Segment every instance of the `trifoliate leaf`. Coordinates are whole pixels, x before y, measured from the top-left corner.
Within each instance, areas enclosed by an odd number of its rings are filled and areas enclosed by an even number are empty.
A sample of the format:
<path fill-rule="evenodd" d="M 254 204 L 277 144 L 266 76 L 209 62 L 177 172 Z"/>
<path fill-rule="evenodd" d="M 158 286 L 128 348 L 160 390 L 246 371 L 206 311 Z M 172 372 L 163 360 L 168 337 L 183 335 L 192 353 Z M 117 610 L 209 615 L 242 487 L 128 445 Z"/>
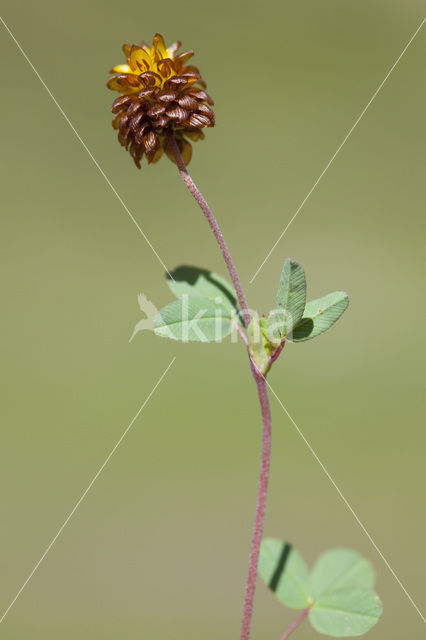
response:
<path fill-rule="evenodd" d="M 230 309 L 236 308 L 237 303 L 235 291 L 232 285 L 219 275 L 207 270 L 192 266 L 182 265 L 175 269 L 171 274 L 167 274 L 167 282 L 174 295 L 178 298 L 182 298 L 183 295 L 204 297 L 215 301 Z"/>
<path fill-rule="evenodd" d="M 329 329 L 340 317 L 346 309 L 349 303 L 348 295 L 344 292 L 333 292 L 321 298 L 308 302 L 306 305 L 302 320 L 299 323 L 293 330 L 293 334 L 291 338 L 292 342 L 300 342 L 313 338 Z"/>
<path fill-rule="evenodd" d="M 199 341 L 203 342 L 214 341 L 219 341 L 231 333 L 234 326 L 233 321 L 235 311 L 206 298 L 199 296 L 190 297 L 184 294 L 182 299 L 174 301 L 162 309 L 154 319 L 154 330 L 157 335 L 185 342 L 190 341 Z"/>
<path fill-rule="evenodd" d="M 281 602 L 289 607 L 296 609 L 310 608 L 308 617 L 313 627 L 319 632 L 336 637 L 344 637 L 360 635 L 368 631 L 378 620 L 382 613 L 382 606 L 378 597 L 372 588 L 374 583 L 374 573 L 368 561 L 362 558 L 355 551 L 344 549 L 335 549 L 321 554 L 310 575 L 301 556 L 288 544 L 275 539 L 264 539 L 261 545 L 259 561 L 259 573 Z"/>

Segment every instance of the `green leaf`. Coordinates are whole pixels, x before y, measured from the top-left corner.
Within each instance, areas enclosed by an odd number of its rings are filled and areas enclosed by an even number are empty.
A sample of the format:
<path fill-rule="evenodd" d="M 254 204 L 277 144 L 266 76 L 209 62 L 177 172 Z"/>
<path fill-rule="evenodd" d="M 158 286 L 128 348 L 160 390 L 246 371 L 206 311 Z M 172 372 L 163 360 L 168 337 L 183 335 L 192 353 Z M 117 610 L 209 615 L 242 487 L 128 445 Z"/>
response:
<path fill-rule="evenodd" d="M 190 341 L 199 341 L 203 342 L 214 341 L 219 341 L 231 333 L 233 328 L 233 319 L 235 315 L 235 311 L 206 298 L 198 296 L 190 297 L 183 293 L 183 299 L 175 301 L 163 308 L 154 318 L 154 330 L 157 335 L 185 342 Z"/>
<path fill-rule="evenodd" d="M 278 346 L 284 338 L 283 333 L 284 331 L 285 313 L 283 309 L 273 309 L 266 320 L 266 324 L 265 331 L 267 337 L 270 343 L 275 346 Z"/>
<path fill-rule="evenodd" d="M 252 318 L 247 328 L 247 338 L 249 343 L 250 353 L 253 361 L 261 373 L 265 375 L 268 370 L 268 366 L 269 356 L 267 348 L 267 340 L 264 332 L 265 328 L 265 319 L 263 318 L 259 319 L 256 314 Z"/>
<path fill-rule="evenodd" d="M 379 598 L 371 588 L 353 587 L 323 594 L 314 604 L 309 614 L 309 619 L 313 627 L 321 633 L 336 637 L 344 637 L 361 635 L 367 632 L 376 624 L 382 613 L 382 608 Z"/>
<path fill-rule="evenodd" d="M 269 587 L 275 594 L 279 601 L 289 607 L 297 609 L 305 609 L 312 601 L 309 594 L 309 583 L 307 566 L 299 553 L 289 544 L 276 539 L 264 539 L 261 544 L 259 562 L 259 572 L 262 578 Z"/>
<path fill-rule="evenodd" d="M 276 307 L 277 313 L 273 319 L 277 326 L 276 332 L 281 337 L 291 334 L 295 326 L 301 321 L 305 307 L 306 299 L 306 286 L 305 275 L 303 267 L 297 262 L 287 258 L 284 264 L 279 283 L 276 298 Z M 275 334 L 275 339 L 279 336 Z"/>
<path fill-rule="evenodd" d="M 199 296 L 213 300 L 222 305 L 230 309 L 236 308 L 237 304 L 235 291 L 232 285 L 220 276 L 208 270 L 186 265 L 182 265 L 175 269 L 170 275 L 166 274 L 168 284 L 171 290 L 177 298 L 182 298 L 183 295 L 194 296 Z"/>
<path fill-rule="evenodd" d="M 348 295 L 344 292 L 334 292 L 323 297 L 309 302 L 306 305 L 302 321 L 293 329 L 292 342 L 300 342 L 313 338 L 329 329 L 340 317 L 346 309 L 349 303 Z"/>
<path fill-rule="evenodd" d="M 352 587 L 372 588 L 374 586 L 375 576 L 372 568 L 369 562 L 353 550 L 345 549 L 334 549 L 325 552 L 319 557 L 310 574 L 310 584 L 315 599 L 318 599 L 322 594 L 341 589 Z"/>
<path fill-rule="evenodd" d="M 374 574 L 369 562 L 361 557 L 354 551 L 346 549 L 336 549 L 328 551 L 321 555 L 310 574 L 301 556 L 288 544 L 275 539 L 264 539 L 261 545 L 259 561 L 259 573 L 281 602 L 291 608 L 302 609 L 310 606 L 309 619 L 313 627 L 319 632 L 336 637 L 356 636 L 367 632 L 378 620 L 382 613 L 382 606 L 378 597 L 372 588 L 374 583 Z"/>

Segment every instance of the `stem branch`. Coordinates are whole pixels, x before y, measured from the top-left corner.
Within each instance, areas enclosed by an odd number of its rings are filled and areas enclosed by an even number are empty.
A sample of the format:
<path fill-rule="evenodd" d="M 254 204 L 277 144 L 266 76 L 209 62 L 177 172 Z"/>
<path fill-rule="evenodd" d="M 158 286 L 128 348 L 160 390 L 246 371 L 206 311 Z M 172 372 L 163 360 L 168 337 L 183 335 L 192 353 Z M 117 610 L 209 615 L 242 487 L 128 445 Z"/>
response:
<path fill-rule="evenodd" d="M 255 519 L 251 545 L 248 575 L 246 586 L 240 640 L 249 640 L 255 590 L 260 547 L 263 531 L 269 475 L 271 447 L 271 419 L 266 380 L 250 359 L 251 370 L 256 383 L 262 416 L 262 450 Z M 217 222 L 205 199 L 194 183 L 188 172 L 172 133 L 168 133 L 168 143 L 176 161 L 181 176 L 186 186 L 201 208 L 207 220 L 220 248 L 235 289 L 246 327 L 250 321 L 250 316 L 247 304 L 236 269 L 227 245 Z"/>
<path fill-rule="evenodd" d="M 308 615 L 311 608 L 311 605 L 310 605 L 304 609 L 301 613 L 295 620 L 287 629 L 281 637 L 280 640 L 286 640 L 289 636 L 300 624 L 307 616 Z"/>

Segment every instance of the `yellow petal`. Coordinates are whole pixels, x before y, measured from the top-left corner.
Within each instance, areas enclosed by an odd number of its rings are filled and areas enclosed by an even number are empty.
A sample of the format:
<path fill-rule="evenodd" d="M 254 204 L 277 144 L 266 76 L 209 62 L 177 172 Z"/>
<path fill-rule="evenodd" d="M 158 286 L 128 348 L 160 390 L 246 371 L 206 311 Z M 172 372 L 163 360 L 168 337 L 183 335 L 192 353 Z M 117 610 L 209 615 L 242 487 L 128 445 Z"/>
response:
<path fill-rule="evenodd" d="M 159 60 L 156 64 L 156 69 L 159 74 L 160 75 L 165 79 L 169 78 L 173 73 L 173 64 L 170 58 L 164 58 L 166 59 Z"/>
<path fill-rule="evenodd" d="M 172 58 L 173 58 L 176 52 L 180 47 L 181 46 L 181 42 L 179 40 L 168 47 L 166 53 L 167 53 L 167 57 Z"/>
<path fill-rule="evenodd" d="M 131 69 L 128 64 L 121 64 L 114 67 L 113 68 L 110 72 L 113 73 L 130 73 L 131 71 Z"/>
<path fill-rule="evenodd" d="M 153 39 L 152 48 L 151 50 L 154 55 L 155 53 L 159 54 L 157 59 L 159 59 L 167 57 L 167 53 L 165 43 L 163 38 L 161 34 L 156 33 Z"/>
<path fill-rule="evenodd" d="M 133 93 L 141 90 L 143 87 L 137 75 L 131 74 L 122 74 L 120 75 L 114 76 L 108 81 L 107 86 L 109 89 L 123 93 Z"/>
<path fill-rule="evenodd" d="M 190 50 L 192 51 L 185 52 L 176 57 L 175 60 L 181 62 L 182 66 L 183 65 L 194 55 L 194 51 Z"/>
<path fill-rule="evenodd" d="M 107 86 L 108 88 L 112 90 L 117 91 L 124 93 L 126 92 L 126 88 L 120 83 L 118 81 L 118 77 L 120 76 L 114 76 L 108 81 Z"/>
<path fill-rule="evenodd" d="M 152 61 L 149 53 L 140 47 L 132 46 L 131 52 L 129 58 L 129 64 L 132 71 L 138 74 L 143 73 L 151 69 L 152 65 Z"/>

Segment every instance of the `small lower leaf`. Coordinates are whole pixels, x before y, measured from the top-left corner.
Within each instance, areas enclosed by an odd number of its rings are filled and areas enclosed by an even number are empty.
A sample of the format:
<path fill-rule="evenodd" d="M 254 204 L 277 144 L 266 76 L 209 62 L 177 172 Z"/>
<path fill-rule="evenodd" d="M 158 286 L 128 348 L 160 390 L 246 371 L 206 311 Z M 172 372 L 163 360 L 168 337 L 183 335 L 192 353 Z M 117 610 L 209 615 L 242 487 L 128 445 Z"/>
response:
<path fill-rule="evenodd" d="M 383 609 L 379 598 L 373 589 L 374 573 L 368 561 L 362 558 L 354 551 L 346 549 L 333 549 L 321 555 L 310 574 L 302 557 L 287 543 L 274 539 L 264 539 L 261 544 L 259 560 L 259 572 L 269 588 L 273 591 L 280 602 L 289 607 L 296 609 L 309 609 L 308 619 L 314 628 L 321 633 L 340 638 L 361 635 L 368 631 L 375 625 L 382 614 Z"/>
<path fill-rule="evenodd" d="M 315 599 L 319 598 L 322 594 L 341 589 L 352 587 L 372 588 L 374 586 L 375 576 L 370 563 L 356 552 L 349 549 L 341 549 L 337 548 L 325 552 L 319 557 L 310 574 L 310 583 Z"/>
<path fill-rule="evenodd" d="M 355 587 L 347 589 L 343 589 L 325 594 L 319 598 L 312 608 L 309 614 L 309 619 L 313 627 L 321 633 L 340 638 L 345 637 L 361 635 L 367 632 L 376 624 L 382 613 L 382 604 L 373 589 Z"/>
<path fill-rule="evenodd" d="M 259 562 L 259 572 L 262 578 L 268 586 L 275 594 L 278 600 L 287 606 L 296 609 L 305 609 L 312 601 L 309 596 L 309 589 L 308 570 L 305 562 L 299 553 L 289 544 L 276 539 L 264 539 L 261 544 Z"/>

